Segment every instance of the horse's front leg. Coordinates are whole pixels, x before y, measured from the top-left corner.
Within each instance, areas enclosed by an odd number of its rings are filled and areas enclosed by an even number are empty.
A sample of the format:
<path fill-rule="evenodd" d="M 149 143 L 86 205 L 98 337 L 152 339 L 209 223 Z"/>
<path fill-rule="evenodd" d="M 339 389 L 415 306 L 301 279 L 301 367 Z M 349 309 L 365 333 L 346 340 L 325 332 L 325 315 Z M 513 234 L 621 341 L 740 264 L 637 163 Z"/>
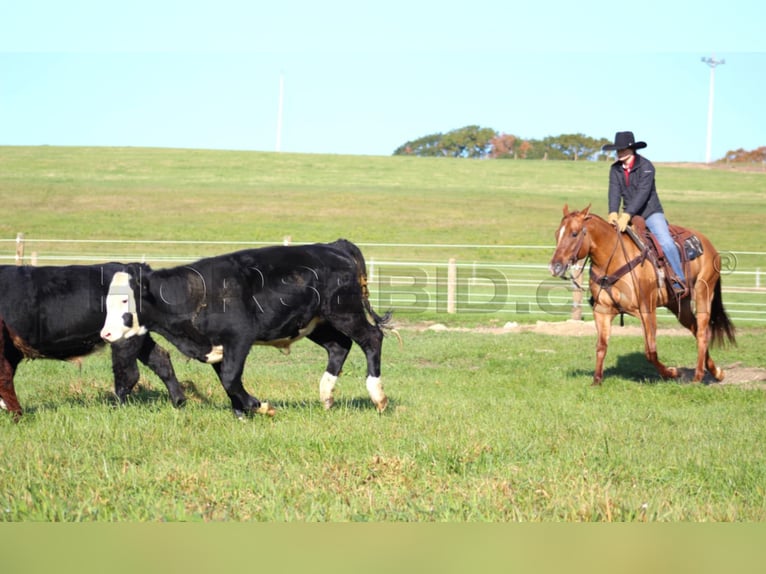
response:
<path fill-rule="evenodd" d="M 674 367 L 666 367 L 658 358 L 656 343 L 656 332 L 657 328 L 656 315 L 656 308 L 641 311 L 641 321 L 644 333 L 645 343 L 645 356 L 655 367 L 662 378 L 676 378 L 678 375 L 678 370 Z"/>
<path fill-rule="evenodd" d="M 606 357 L 612 322 L 615 316 L 614 314 L 607 312 L 599 312 L 594 310 L 594 316 L 597 332 L 596 359 L 596 364 L 592 386 L 596 386 L 601 385 L 603 378 L 603 368 L 605 357 Z"/>

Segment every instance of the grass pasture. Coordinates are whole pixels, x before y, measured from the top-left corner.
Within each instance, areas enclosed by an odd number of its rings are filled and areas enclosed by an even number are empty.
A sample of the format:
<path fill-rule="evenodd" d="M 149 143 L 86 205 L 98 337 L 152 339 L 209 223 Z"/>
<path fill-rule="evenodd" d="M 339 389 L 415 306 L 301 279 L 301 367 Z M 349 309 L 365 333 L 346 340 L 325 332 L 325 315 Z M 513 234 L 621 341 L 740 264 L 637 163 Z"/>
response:
<path fill-rule="evenodd" d="M 595 338 L 530 332 L 488 333 L 474 328 L 514 317 L 468 314 L 451 316 L 399 314 L 403 346 L 392 337 L 384 342 L 383 381 L 392 404 L 378 416 L 364 390 L 365 361 L 355 347 L 338 382 L 336 406 L 327 413 L 318 404 L 318 381 L 324 367 L 324 352 L 309 342 L 298 343 L 287 356 L 269 348 L 253 348 L 244 376 L 247 389 L 278 407 L 277 416 L 235 420 L 211 367 L 188 361 L 168 346 L 190 401 L 184 409 L 173 409 L 160 382 L 144 369 L 139 387 L 123 409 L 112 405 L 109 355 L 103 350 L 78 364 L 38 360 L 20 365 L 15 384 L 25 415 L 18 425 L 0 415 L 0 521 L 105 521 L 678 522 L 745 522 L 766 520 L 765 383 L 696 385 L 659 380 L 643 357 L 643 338 L 617 333 L 611 340 L 603 388 L 591 388 Z M 0 221 L 0 239 L 22 231 L 30 238 L 232 241 L 276 241 L 288 234 L 297 242 L 327 240 L 342 236 L 357 242 L 388 244 L 364 250 L 367 257 L 424 260 L 455 256 L 453 248 L 412 248 L 412 244 L 477 244 L 481 260 L 504 261 L 507 253 L 486 245 L 549 245 L 563 205 L 604 207 L 606 164 L 350 157 L 169 150 L 53 148 L 0 148 L 0 198 L 6 210 Z M 764 174 L 660 166 L 663 202 L 671 218 L 698 225 L 716 244 L 743 251 L 762 251 Z M 739 328 L 737 347 L 712 350 L 720 366 L 765 369 L 766 328 L 747 326 Z M 691 336 L 659 335 L 660 357 L 670 364 L 692 368 L 695 354 Z M 79 253 L 133 259 L 146 255 L 144 246 L 87 244 Z M 219 245 L 172 245 L 173 254 L 194 257 L 222 251 Z M 421 323 L 443 320 L 453 330 L 423 330 Z M 519 260 L 540 259 L 539 251 L 520 251 Z M 13 252 L 13 244 L 0 243 L 0 255 Z M 59 247 L 37 244 L 41 254 Z"/>

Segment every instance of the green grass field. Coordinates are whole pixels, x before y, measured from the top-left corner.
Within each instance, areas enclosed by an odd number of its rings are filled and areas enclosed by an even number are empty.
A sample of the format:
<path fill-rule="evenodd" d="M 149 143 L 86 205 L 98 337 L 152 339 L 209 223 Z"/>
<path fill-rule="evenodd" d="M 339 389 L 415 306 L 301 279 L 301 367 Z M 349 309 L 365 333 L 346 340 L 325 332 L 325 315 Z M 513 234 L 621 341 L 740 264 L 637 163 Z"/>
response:
<path fill-rule="evenodd" d="M 100 352 L 77 364 L 37 360 L 20 365 L 15 385 L 26 414 L 18 425 L 0 415 L 0 521 L 272 521 L 515 522 L 519 521 L 738 522 L 766 520 L 766 466 L 761 452 L 766 433 L 764 384 L 693 384 L 660 380 L 643 356 L 643 338 L 617 334 L 611 340 L 603 388 L 592 388 L 595 338 L 522 333 L 492 334 L 472 330 L 437 332 L 414 329 L 423 319 L 467 327 L 514 320 L 513 314 L 399 314 L 403 345 L 388 337 L 383 346 L 383 380 L 392 404 L 378 416 L 364 389 L 365 360 L 355 347 L 339 380 L 336 407 L 325 413 L 318 400 L 318 380 L 324 368 L 324 351 L 304 340 L 287 357 L 269 348 L 254 348 L 244 374 L 246 388 L 277 406 L 277 416 L 236 420 L 211 367 L 188 361 L 172 348 L 173 363 L 190 399 L 184 410 L 173 409 L 160 382 L 146 370 L 127 407 L 113 406 L 108 353 Z M 169 150 L 53 148 L 0 148 L 0 238 L 65 239 L 274 242 L 289 234 L 295 242 L 347 239 L 386 246 L 364 248 L 366 258 L 423 261 L 453 257 L 507 263 L 508 252 L 491 245 L 551 245 L 563 204 L 605 212 L 606 164 L 445 160 Z M 669 219 L 704 231 L 717 245 L 741 251 L 762 251 L 765 174 L 659 166 L 659 184 Z M 740 325 L 737 347 L 712 350 L 719 365 L 763 369 L 766 328 Z M 129 259 L 172 254 L 191 258 L 223 251 L 221 245 L 195 243 L 169 246 L 91 245 L 71 249 Z M 692 337 L 659 336 L 659 355 L 669 364 L 691 368 L 695 354 Z M 474 253 L 394 244 L 482 244 Z M 513 251 L 520 262 L 541 260 L 540 250 Z M 41 255 L 60 246 L 33 243 Z M 0 245 L 12 257 L 13 243 Z"/>

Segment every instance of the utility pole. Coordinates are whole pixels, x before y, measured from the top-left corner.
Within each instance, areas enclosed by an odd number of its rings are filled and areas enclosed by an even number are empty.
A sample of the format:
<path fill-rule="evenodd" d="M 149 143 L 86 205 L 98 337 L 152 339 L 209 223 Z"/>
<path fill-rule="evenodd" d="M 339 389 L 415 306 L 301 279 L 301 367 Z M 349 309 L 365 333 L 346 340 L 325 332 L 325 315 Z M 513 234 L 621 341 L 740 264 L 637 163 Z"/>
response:
<path fill-rule="evenodd" d="M 701 61 L 710 67 L 709 100 L 707 126 L 706 159 L 706 163 L 711 163 L 712 126 L 713 114 L 714 91 L 715 73 L 715 68 L 719 65 L 725 64 L 725 60 L 716 60 L 714 56 L 710 58 L 701 57 Z"/>
<path fill-rule="evenodd" d="M 279 93 L 278 108 L 277 125 L 276 142 L 275 151 L 277 152 L 281 151 L 282 124 L 283 108 L 284 86 L 284 79 L 282 74 L 280 74 L 279 83 Z"/>

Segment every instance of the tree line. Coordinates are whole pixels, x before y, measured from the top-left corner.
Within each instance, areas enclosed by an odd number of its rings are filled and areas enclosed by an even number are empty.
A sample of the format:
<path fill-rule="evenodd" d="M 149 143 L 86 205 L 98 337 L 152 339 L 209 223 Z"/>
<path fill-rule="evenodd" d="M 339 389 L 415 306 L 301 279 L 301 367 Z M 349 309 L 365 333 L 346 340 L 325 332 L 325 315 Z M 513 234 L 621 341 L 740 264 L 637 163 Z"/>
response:
<path fill-rule="evenodd" d="M 421 157 L 452 157 L 505 159 L 509 158 L 522 159 L 580 160 L 597 160 L 608 159 L 609 155 L 601 151 L 602 146 L 612 142 L 606 138 L 594 138 L 581 134 L 565 134 L 547 137 L 541 140 L 521 138 L 515 135 L 497 132 L 490 128 L 484 128 L 477 125 L 471 125 L 444 133 L 431 134 L 404 143 L 395 150 L 393 155 L 411 155 Z"/>
<path fill-rule="evenodd" d="M 471 125 L 444 133 L 431 134 L 404 143 L 395 150 L 393 155 L 411 155 L 421 157 L 452 157 L 504 159 L 508 158 L 517 159 L 584 160 L 612 160 L 614 156 L 601 151 L 602 146 L 613 142 L 606 138 L 593 138 L 580 133 L 551 136 L 541 139 L 524 139 L 512 134 L 499 133 L 490 128 L 484 128 L 477 125 Z M 736 163 L 766 163 L 766 147 L 760 147 L 754 150 L 748 151 L 741 149 L 730 151 L 717 162 Z"/>
<path fill-rule="evenodd" d="M 766 163 L 766 146 L 762 146 L 756 149 L 748 151 L 741 148 L 728 151 L 724 158 L 718 161 L 729 163 Z"/>

